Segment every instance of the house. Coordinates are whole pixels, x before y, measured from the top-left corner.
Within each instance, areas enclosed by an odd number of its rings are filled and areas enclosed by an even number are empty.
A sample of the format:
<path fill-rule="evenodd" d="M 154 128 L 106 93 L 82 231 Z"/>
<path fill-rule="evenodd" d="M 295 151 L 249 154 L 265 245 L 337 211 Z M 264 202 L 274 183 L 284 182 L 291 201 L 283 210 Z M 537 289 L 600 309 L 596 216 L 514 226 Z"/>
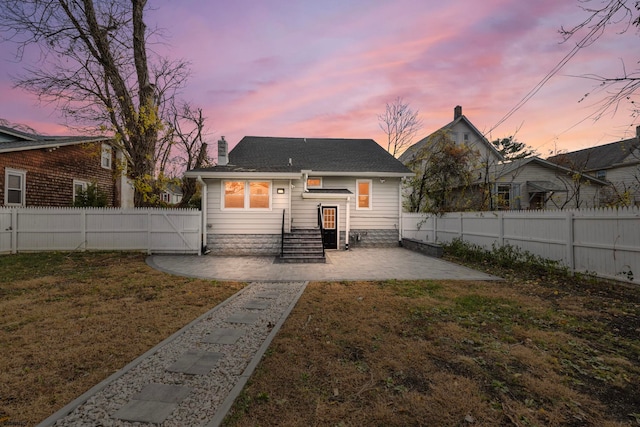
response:
<path fill-rule="evenodd" d="M 182 188 L 178 185 L 173 183 L 169 183 L 166 187 L 160 194 L 160 200 L 165 203 L 173 205 L 179 204 L 182 200 L 183 195 Z"/>
<path fill-rule="evenodd" d="M 469 175 L 473 176 L 474 184 L 477 188 L 481 183 L 490 188 L 489 171 L 505 159 L 497 148 L 486 139 L 484 135 L 480 132 L 462 112 L 461 105 L 454 108 L 453 120 L 444 126 L 423 138 L 408 148 L 398 159 L 406 165 L 412 165 L 413 169 L 421 166 L 414 163 L 417 157 L 439 150 L 438 146 L 444 136 L 459 146 L 465 146 L 471 154 L 471 158 L 468 164 L 469 170 Z M 481 198 L 476 188 L 469 192 L 469 187 L 463 190 L 459 188 L 449 194 L 446 209 L 459 209 L 462 199 L 466 208 L 469 203 L 479 206 L 483 205 Z M 426 196 L 421 195 L 417 196 L 411 194 L 410 187 L 405 195 L 406 205 L 409 210 L 422 209 Z M 417 180 L 420 174 L 417 170 L 418 174 Z"/>
<path fill-rule="evenodd" d="M 407 149 L 398 159 L 409 165 L 417 154 L 430 148 L 430 144 L 434 144 L 434 137 L 443 133 L 458 145 L 465 144 L 474 154 L 474 158 L 468 165 L 471 179 L 463 185 L 451 190 L 447 202 L 447 208 L 455 210 L 550 209 L 596 207 L 600 205 L 603 188 L 607 183 L 597 177 L 582 173 L 574 168 L 553 163 L 535 156 L 514 160 L 506 160 L 502 154 L 463 114 L 461 106 L 455 106 L 453 121 L 429 135 Z M 414 199 L 409 205 L 414 209 L 416 204 Z"/>
<path fill-rule="evenodd" d="M 287 138 L 246 136 L 227 155 L 227 143 L 223 138 L 218 143 L 218 162 L 216 166 L 188 171 L 185 176 L 197 179 L 203 186 L 204 241 L 209 249 L 216 254 L 241 254 L 276 255 L 283 252 L 284 236 L 295 231 L 321 229 L 325 249 L 348 249 L 355 246 L 397 246 L 401 238 L 401 179 L 413 174 L 372 139 Z"/>
<path fill-rule="evenodd" d="M 587 208 L 598 207 L 602 189 L 608 184 L 602 180 L 586 174 L 580 174 L 573 170 L 542 159 L 536 156 L 496 164 L 491 169 L 489 179 L 493 186 L 492 208 L 497 210 L 512 209 L 544 209 Z"/>
<path fill-rule="evenodd" d="M 116 164 L 122 157 L 109 138 L 84 136 L 48 136 L 25 132 L 8 126 L 0 126 L 0 206 L 30 207 L 37 206 L 67 207 L 72 206 L 80 190 L 86 190 L 88 185 L 94 183 L 107 197 L 107 205 L 117 207 L 129 207 L 133 205 L 133 189 L 117 169 Z"/>
<path fill-rule="evenodd" d="M 466 116 L 462 114 L 462 106 L 455 106 L 453 120 L 441 128 L 430 134 L 409 147 L 405 151 L 399 158 L 402 163 L 407 164 L 422 149 L 429 144 L 431 137 L 439 132 L 445 132 L 456 144 L 464 144 L 477 153 L 480 161 L 489 164 L 494 164 L 504 159 L 502 155 L 471 122 Z"/>
<path fill-rule="evenodd" d="M 556 155 L 548 158 L 550 162 L 574 169 L 593 176 L 599 179 L 607 181 L 608 185 L 601 193 L 601 204 L 606 205 L 640 206 L 640 125 L 636 129 L 636 137 L 581 150 Z"/>

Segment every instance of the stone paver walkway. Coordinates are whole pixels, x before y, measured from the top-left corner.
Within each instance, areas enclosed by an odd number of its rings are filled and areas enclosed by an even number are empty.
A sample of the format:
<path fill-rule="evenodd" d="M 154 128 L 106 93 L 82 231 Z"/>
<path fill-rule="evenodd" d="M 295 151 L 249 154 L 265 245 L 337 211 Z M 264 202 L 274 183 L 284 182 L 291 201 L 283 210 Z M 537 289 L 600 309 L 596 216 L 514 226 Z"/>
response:
<path fill-rule="evenodd" d="M 429 279 L 478 280 L 500 280 L 496 277 L 461 266 L 400 248 L 388 248 L 327 252 L 327 264 L 276 264 L 273 257 L 151 256 L 146 260 L 150 266 L 172 274 L 211 279 L 253 282 L 238 293 L 188 325 L 42 422 L 39 426 L 195 426 L 216 427 L 220 424 L 309 281 L 346 280 Z"/>

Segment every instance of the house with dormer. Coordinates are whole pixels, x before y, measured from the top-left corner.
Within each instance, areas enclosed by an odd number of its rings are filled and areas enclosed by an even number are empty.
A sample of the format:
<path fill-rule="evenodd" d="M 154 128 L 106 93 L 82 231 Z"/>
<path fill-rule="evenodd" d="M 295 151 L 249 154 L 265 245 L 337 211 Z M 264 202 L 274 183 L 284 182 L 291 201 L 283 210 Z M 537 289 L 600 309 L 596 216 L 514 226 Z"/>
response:
<path fill-rule="evenodd" d="M 9 207 L 71 207 L 79 194 L 93 184 L 106 196 L 107 206 L 120 207 L 131 207 L 133 203 L 133 189 L 115 165 L 122 160 L 122 155 L 117 149 L 110 138 L 101 136 L 50 136 L 33 133 L 6 126 L 0 126 L 0 206 Z"/>
<path fill-rule="evenodd" d="M 342 250 L 358 247 L 398 246 L 401 239 L 401 179 L 413 174 L 407 168 L 372 139 L 295 138 L 245 136 L 228 154 L 224 136 L 218 143 L 218 162 L 216 166 L 188 171 L 186 177 L 197 179 L 203 187 L 204 242 L 213 253 L 224 254 L 280 255 L 281 259 L 296 261 L 323 261 L 325 250 Z"/>

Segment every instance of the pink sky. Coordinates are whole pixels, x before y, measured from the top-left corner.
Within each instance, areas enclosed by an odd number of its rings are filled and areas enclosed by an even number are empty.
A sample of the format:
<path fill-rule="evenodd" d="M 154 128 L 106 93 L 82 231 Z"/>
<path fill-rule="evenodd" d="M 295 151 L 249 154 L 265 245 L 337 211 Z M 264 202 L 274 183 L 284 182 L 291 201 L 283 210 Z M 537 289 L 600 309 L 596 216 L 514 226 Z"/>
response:
<path fill-rule="evenodd" d="M 169 38 L 167 45 L 155 47 L 170 57 L 187 59 L 192 65 L 192 75 L 181 96 L 204 110 L 208 120 L 208 140 L 213 143 L 223 134 L 233 147 L 244 135 L 305 137 L 372 138 L 384 145 L 385 136 L 378 126 L 377 115 L 384 112 L 385 104 L 400 96 L 417 111 L 424 124 L 418 140 L 452 120 L 454 106 L 461 105 L 464 113 L 480 131 L 487 132 L 573 48 L 574 42 L 563 43 L 557 29 L 577 23 L 586 15 L 579 9 L 577 0 L 492 0 L 474 1 L 390 0 L 325 0 L 321 1 L 261 0 L 237 0 L 233 2 L 163 1 L 152 2 L 158 7 L 147 15 L 148 25 L 166 28 Z M 595 122 L 585 118 L 594 112 L 595 95 L 580 103 L 583 94 L 593 91 L 594 83 L 578 76 L 590 73 L 612 76 L 621 74 L 623 60 L 628 70 L 637 66 L 637 32 L 635 28 L 623 35 L 611 32 L 578 55 L 507 121 L 487 135 L 490 140 L 511 135 L 519 128 L 517 139 L 532 146 L 544 157 L 552 150 L 571 150 L 595 146 L 635 135 L 635 124 L 627 105 Z M 12 87 L 10 75 L 19 74 L 28 62 L 12 63 L 15 46 L 9 43 L 0 44 L 0 118 L 31 126 L 41 133 L 69 134 L 53 105 L 39 105 L 35 97 Z"/>

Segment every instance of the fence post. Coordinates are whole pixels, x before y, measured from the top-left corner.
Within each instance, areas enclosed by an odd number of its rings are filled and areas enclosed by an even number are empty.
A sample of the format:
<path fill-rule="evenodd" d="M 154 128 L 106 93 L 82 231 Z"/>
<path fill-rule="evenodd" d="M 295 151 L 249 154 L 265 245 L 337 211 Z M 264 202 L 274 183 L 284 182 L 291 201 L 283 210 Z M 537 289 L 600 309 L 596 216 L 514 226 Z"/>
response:
<path fill-rule="evenodd" d="M 574 242 L 574 218 L 572 212 L 568 211 L 566 214 L 567 240 L 567 249 L 566 253 L 567 259 L 567 265 L 569 269 L 571 274 L 573 274 L 575 270 Z"/>
<path fill-rule="evenodd" d="M 18 225 L 18 221 L 17 208 L 13 208 L 11 211 L 11 253 L 15 254 L 16 252 L 17 254 L 17 239 L 18 231 L 17 229 Z"/>
<path fill-rule="evenodd" d="M 150 256 L 152 253 L 151 245 L 152 239 L 152 233 L 151 229 L 152 225 L 152 214 L 150 209 L 147 209 L 147 252 Z"/>
<path fill-rule="evenodd" d="M 499 211 L 498 215 L 499 227 L 499 235 L 498 239 L 499 247 L 503 247 L 504 245 L 504 213 Z"/>
<path fill-rule="evenodd" d="M 460 213 L 459 222 L 459 229 L 460 227 L 459 233 L 459 237 L 461 241 L 464 241 L 463 222 L 463 213 Z"/>
<path fill-rule="evenodd" d="M 432 214 L 433 221 L 434 239 L 434 243 L 439 241 L 438 240 L 437 233 L 438 233 L 437 224 L 437 214 Z"/>
<path fill-rule="evenodd" d="M 87 250 L 87 243 L 86 234 L 87 230 L 86 219 L 86 209 L 81 210 L 81 237 L 82 245 L 83 249 L 82 250 L 83 252 Z"/>

